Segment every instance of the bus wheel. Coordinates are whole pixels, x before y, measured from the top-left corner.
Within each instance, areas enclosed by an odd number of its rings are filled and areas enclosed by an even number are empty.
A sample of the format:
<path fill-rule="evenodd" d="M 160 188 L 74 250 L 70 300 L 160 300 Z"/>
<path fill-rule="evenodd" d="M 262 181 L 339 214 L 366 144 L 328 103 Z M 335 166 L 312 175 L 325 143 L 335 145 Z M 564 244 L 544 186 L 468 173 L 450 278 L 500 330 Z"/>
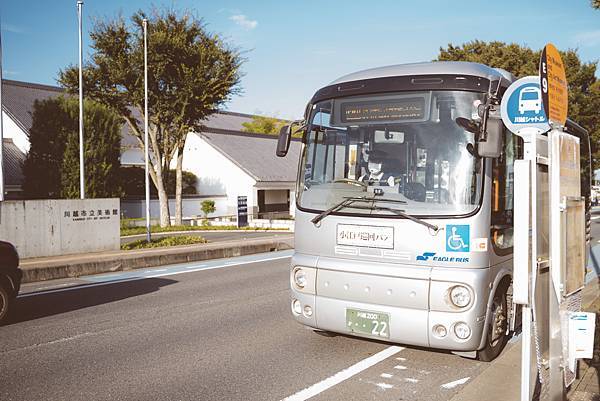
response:
<path fill-rule="evenodd" d="M 506 296 L 507 289 L 506 285 L 497 289 L 497 290 L 492 303 L 492 306 L 490 322 L 487 328 L 486 343 L 485 347 L 482 350 L 478 351 L 478 358 L 480 361 L 489 362 L 495 359 L 500 353 L 506 344 L 508 337 L 507 333 L 508 321 L 507 294 Z"/>

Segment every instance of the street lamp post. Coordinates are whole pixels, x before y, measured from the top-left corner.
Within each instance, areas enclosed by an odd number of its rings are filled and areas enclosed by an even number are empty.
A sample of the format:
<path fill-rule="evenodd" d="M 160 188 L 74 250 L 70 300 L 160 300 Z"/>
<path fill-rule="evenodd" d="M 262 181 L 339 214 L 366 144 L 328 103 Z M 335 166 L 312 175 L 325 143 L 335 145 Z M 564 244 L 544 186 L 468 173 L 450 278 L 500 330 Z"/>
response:
<path fill-rule="evenodd" d="M 83 1 L 79 0 L 77 3 L 79 34 L 79 128 L 80 160 L 80 198 L 85 200 L 84 171 L 84 154 L 83 121 L 83 87 L 82 64 L 83 57 L 82 56 L 82 13 Z"/>
<path fill-rule="evenodd" d="M 147 47 L 147 19 L 143 18 L 144 51 L 144 115 L 145 113 L 144 122 L 144 139 L 145 161 L 145 181 L 146 211 L 146 222 L 147 242 L 151 242 L 150 215 L 150 196 L 149 173 L 149 145 L 148 122 L 148 82 Z"/>

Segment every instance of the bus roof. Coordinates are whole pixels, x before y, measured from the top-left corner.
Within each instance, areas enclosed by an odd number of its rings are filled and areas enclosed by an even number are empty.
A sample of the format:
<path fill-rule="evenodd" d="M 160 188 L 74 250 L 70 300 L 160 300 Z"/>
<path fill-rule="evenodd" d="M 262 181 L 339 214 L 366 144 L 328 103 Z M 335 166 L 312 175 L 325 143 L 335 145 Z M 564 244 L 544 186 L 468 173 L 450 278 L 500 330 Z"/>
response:
<path fill-rule="evenodd" d="M 332 82 L 330 85 L 334 85 L 348 82 L 379 78 L 405 76 L 432 75 L 466 75 L 484 78 L 493 81 L 503 77 L 509 84 L 515 81 L 516 77 L 505 70 L 493 68 L 479 63 L 454 61 L 435 61 L 433 62 L 425 62 L 393 65 L 369 69 L 360 71 L 343 76 Z"/>
<path fill-rule="evenodd" d="M 405 91 L 442 90 L 454 90 L 484 92 L 498 88 L 500 96 L 516 80 L 515 76 L 504 70 L 477 63 L 452 61 L 440 61 L 395 65 L 359 71 L 342 77 L 317 91 L 308 105 L 324 100 L 339 97 L 353 96 L 380 93 Z M 497 83 L 492 86 L 493 82 Z"/>

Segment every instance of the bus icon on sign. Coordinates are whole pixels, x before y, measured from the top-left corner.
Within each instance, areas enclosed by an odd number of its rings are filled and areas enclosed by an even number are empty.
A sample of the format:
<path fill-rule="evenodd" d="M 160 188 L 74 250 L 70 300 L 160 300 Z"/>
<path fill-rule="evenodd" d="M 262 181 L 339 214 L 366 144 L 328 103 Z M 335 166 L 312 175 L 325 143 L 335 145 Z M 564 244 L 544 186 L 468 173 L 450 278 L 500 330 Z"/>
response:
<path fill-rule="evenodd" d="M 518 109 L 520 114 L 524 114 L 525 112 L 532 111 L 536 114 L 540 113 L 542 106 L 541 92 L 539 88 L 533 87 L 525 87 L 520 91 L 519 96 L 519 105 Z"/>

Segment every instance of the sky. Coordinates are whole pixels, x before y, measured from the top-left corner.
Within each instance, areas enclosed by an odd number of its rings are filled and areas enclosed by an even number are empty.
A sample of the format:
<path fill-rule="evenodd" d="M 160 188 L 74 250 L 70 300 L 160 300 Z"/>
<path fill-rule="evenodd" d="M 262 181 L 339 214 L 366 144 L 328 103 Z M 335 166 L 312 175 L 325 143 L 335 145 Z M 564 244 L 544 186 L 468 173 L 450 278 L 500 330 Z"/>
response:
<path fill-rule="evenodd" d="M 168 7 L 173 9 L 190 11 L 204 20 L 209 31 L 220 34 L 230 44 L 243 50 L 246 61 L 243 65 L 242 94 L 233 97 L 224 107 L 230 111 L 277 116 L 283 118 L 300 118 L 306 105 L 316 90 L 343 75 L 364 69 L 387 65 L 434 60 L 441 49 L 449 44 L 459 45 L 474 40 L 513 42 L 539 50 L 549 41 L 562 50 L 574 47 L 584 62 L 596 62 L 600 57 L 600 10 L 591 9 L 589 0 L 522 1 L 509 0 L 493 3 L 481 1 L 409 1 L 403 0 L 349 1 L 286 0 L 258 1 L 222 0 L 218 1 L 178 0 L 166 1 L 116 0 L 84 0 L 84 58 L 90 54 L 88 31 L 96 20 L 123 16 L 128 18 L 134 11 Z M 76 0 L 0 0 L 3 78 L 55 85 L 58 71 L 66 66 L 77 62 L 78 40 Z"/>

